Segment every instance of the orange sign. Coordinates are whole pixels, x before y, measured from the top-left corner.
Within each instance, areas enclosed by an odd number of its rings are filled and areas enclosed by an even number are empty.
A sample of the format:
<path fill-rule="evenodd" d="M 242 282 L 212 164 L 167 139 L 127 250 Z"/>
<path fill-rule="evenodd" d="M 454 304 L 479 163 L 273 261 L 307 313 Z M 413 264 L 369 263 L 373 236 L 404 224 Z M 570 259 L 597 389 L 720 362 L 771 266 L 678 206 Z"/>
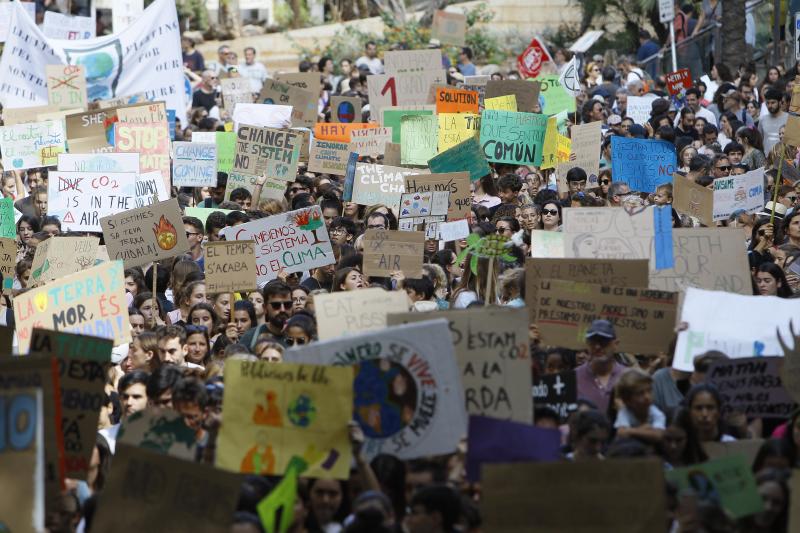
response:
<path fill-rule="evenodd" d="M 349 143 L 351 139 L 350 132 L 354 130 L 378 128 L 380 126 L 376 123 L 316 123 L 314 129 L 314 137 L 318 139 L 338 142 Z"/>
<path fill-rule="evenodd" d="M 437 114 L 448 113 L 464 113 L 479 114 L 479 96 L 478 92 L 474 91 L 445 87 L 436 87 L 436 110 Z"/>

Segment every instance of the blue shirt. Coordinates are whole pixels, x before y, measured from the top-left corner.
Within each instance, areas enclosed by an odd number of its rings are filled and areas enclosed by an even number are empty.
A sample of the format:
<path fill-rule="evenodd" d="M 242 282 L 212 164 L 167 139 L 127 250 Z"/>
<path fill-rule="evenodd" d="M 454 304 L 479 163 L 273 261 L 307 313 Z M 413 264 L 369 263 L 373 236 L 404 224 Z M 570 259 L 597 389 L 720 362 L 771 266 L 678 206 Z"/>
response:
<path fill-rule="evenodd" d="M 642 61 L 658 53 L 660 48 L 653 40 L 648 40 L 639 47 L 636 58 L 644 70 L 646 70 L 652 79 L 656 77 L 657 59 L 652 60 L 646 64 L 641 65 Z"/>
<path fill-rule="evenodd" d="M 476 75 L 476 69 L 475 64 L 469 63 L 467 64 L 458 64 L 457 67 L 460 73 L 465 76 L 472 76 Z"/>

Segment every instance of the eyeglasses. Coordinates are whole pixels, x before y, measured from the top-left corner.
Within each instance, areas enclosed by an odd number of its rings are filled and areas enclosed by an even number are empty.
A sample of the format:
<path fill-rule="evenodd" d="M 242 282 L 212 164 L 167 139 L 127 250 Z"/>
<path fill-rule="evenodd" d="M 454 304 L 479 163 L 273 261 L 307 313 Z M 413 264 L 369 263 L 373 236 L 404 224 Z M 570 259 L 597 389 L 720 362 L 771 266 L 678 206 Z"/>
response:
<path fill-rule="evenodd" d="M 273 310 L 278 310 L 282 308 L 287 309 L 291 309 L 292 305 L 293 305 L 293 301 L 289 300 L 287 301 L 275 301 L 269 302 L 269 304 Z"/>
<path fill-rule="evenodd" d="M 558 215 L 558 210 L 552 209 L 554 210 L 547 209 L 543 209 L 542 212 L 543 215 L 549 215 L 554 216 Z"/>
<path fill-rule="evenodd" d="M 208 329 L 204 326 L 186 325 L 184 328 L 187 334 L 200 333 L 207 333 Z"/>
<path fill-rule="evenodd" d="M 303 345 L 306 344 L 306 340 L 301 338 L 296 339 L 288 337 L 285 339 L 285 343 L 289 346 L 294 346 L 295 344 L 299 345 Z"/>
<path fill-rule="evenodd" d="M 329 231 L 330 234 L 340 234 L 347 233 L 347 230 L 343 227 L 338 227 L 334 228 L 331 228 Z"/>
<path fill-rule="evenodd" d="M 497 227 L 496 229 L 496 233 L 499 234 L 500 234 L 504 233 L 508 231 L 509 233 L 511 230 L 511 228 L 501 227 Z"/>
<path fill-rule="evenodd" d="M 611 180 L 607 179 L 602 179 L 598 181 L 602 185 L 609 185 L 611 182 Z"/>
<path fill-rule="evenodd" d="M 716 169 L 724 171 L 729 171 L 733 168 L 731 166 L 727 165 L 725 166 L 719 166 L 715 167 Z"/>

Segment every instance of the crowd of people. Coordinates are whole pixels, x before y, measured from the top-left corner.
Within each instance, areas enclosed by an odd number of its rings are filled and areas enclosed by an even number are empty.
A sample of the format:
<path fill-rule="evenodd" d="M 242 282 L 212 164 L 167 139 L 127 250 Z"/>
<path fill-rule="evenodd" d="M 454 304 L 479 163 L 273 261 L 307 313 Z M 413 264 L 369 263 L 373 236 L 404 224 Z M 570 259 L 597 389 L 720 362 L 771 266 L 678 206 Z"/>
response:
<path fill-rule="evenodd" d="M 674 188 L 667 182 L 653 192 L 638 192 L 612 174 L 611 143 L 614 137 L 663 140 L 674 145 L 679 158 L 675 175 L 713 190 L 715 180 L 764 167 L 765 206 L 758 213 L 736 212 L 717 225 L 741 230 L 741 253 L 749 257 L 753 295 L 795 298 L 800 294 L 800 178 L 797 148 L 783 141 L 799 64 L 788 72 L 782 65 L 770 66 L 762 76 L 756 64 L 714 64 L 709 73 L 716 90 L 696 79 L 681 101 L 668 96 L 666 78 L 630 56 L 611 62 L 596 54 L 585 59 L 577 112 L 568 114 L 568 126 L 601 122 L 601 166 L 595 189 L 583 168 L 573 168 L 566 176 L 567 189 L 560 191 L 553 171 L 527 165 L 491 164 L 492 172 L 472 182 L 471 234 L 503 236 L 512 260 L 499 260 L 488 284 L 472 271 L 466 239 L 447 242 L 426 239 L 422 278 L 410 279 L 400 270 L 383 279 L 363 275 L 364 235 L 367 229 L 398 230 L 398 214 L 387 205 L 360 205 L 343 199 L 343 177 L 309 172 L 303 161 L 279 201 L 241 187 L 225 197 L 228 174 L 218 173 L 216 187 L 171 190 L 182 207 L 206 207 L 211 211 L 205 221 L 188 215 L 182 219 L 190 251 L 154 267 L 126 269 L 123 275 L 133 342 L 114 349 L 89 480 L 68 482 L 63 513 L 48 517 L 50 531 L 91 531 L 92 517 L 113 460 L 118 430 L 128 417 L 151 406 L 176 409 L 197 435 L 199 462 L 214 463 L 214 442 L 220 428 L 226 360 L 282 362 L 288 350 L 318 342 L 314 299 L 321 294 L 377 287 L 406 292 L 410 311 L 455 310 L 488 306 L 526 307 L 525 262 L 532 254 L 532 230 L 560 232 L 565 208 L 599 207 L 632 209 L 649 205 L 672 205 Z M 711 351 L 696 358 L 690 374 L 672 368 L 672 354 L 620 354 L 616 330 L 610 322 L 597 319 L 585 333 L 586 349 L 572 350 L 549 344 L 534 323 L 530 327 L 531 371 L 534 383 L 542 376 L 575 371 L 578 403 L 567 416 L 536 404 L 533 425 L 561 430 L 563 461 L 617 460 L 642 456 L 660 460 L 667 471 L 708 461 L 704 443 L 764 438 L 751 469 L 764 503 L 763 512 L 735 520 L 715 501 L 679 497 L 671 486 L 665 530 L 680 532 L 713 531 L 786 532 L 788 525 L 790 475 L 800 460 L 800 410 L 787 419 L 754 418 L 726 410 L 719 391 L 705 380 L 708 367 L 728 355 Z M 384 453 L 367 462 L 359 456 L 364 435 L 356 427 L 350 428 L 355 459 L 350 480 L 301 479 L 290 531 L 315 533 L 404 531 L 418 533 L 481 531 L 481 486 L 465 479 L 463 447 L 448 455 L 403 461 Z M 222 229 L 318 204 L 333 247 L 335 263 L 308 271 L 278 273 L 277 278 L 248 293 L 207 293 L 204 273 L 206 244 L 221 240 Z M 220 46 L 217 58 L 204 58 L 188 36 L 182 42 L 187 81 L 194 90 L 187 124 L 176 123 L 175 140 L 191 140 L 193 132 L 224 131 L 231 113 L 222 107 L 221 77 L 246 77 L 255 96 L 271 74 L 252 46 L 242 50 L 242 62 L 231 45 Z M 18 252 L 13 289 L 2 294 L 6 324 L 13 326 L 13 298 L 31 288 L 32 265 L 37 246 L 48 238 L 66 235 L 58 218 L 48 215 L 48 167 L 3 172 L 0 189 L 22 214 L 16 223 Z M 354 96 L 362 99 L 362 122 L 379 121 L 371 115 L 367 89 L 371 76 L 384 72 L 377 44 L 370 41 L 359 58 L 320 58 L 299 63 L 300 72 L 319 72 L 318 122 L 331 121 L 330 96 Z M 280 477 L 247 475 L 230 531 L 265 531 L 255 506 L 278 484 Z M 491 80 L 520 79 L 518 72 L 475 66 L 471 49 L 465 46 L 455 58 L 441 52 L 448 85 L 462 87 L 466 76 L 489 74 Z M 627 98 L 655 94 L 649 121 L 640 125 L 627 115 Z M 570 52 L 558 49 L 544 69 L 557 72 L 572 59 Z M 701 227 L 698 218 L 672 210 L 674 228 Z M 361 160 L 382 163 L 382 156 Z"/>

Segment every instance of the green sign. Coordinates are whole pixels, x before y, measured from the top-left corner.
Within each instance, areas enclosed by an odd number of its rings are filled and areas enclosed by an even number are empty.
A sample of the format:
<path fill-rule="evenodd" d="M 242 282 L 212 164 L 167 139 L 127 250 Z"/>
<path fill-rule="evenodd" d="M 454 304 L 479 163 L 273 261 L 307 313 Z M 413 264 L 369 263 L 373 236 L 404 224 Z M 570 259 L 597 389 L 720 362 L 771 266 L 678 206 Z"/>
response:
<path fill-rule="evenodd" d="M 564 111 L 572 113 L 576 111 L 576 101 L 562 86 L 559 80 L 559 76 L 551 74 L 537 77 L 535 81 L 540 81 L 540 101 L 544 100 L 542 112 L 546 115 L 553 115 Z"/>
<path fill-rule="evenodd" d="M 235 154 L 236 137 L 236 133 L 232 132 L 216 132 L 217 160 L 217 170 L 220 172 L 230 173 L 232 171 Z"/>
<path fill-rule="evenodd" d="M 547 115 L 531 113 L 490 110 L 484 110 L 481 121 L 480 142 L 483 153 L 488 161 L 520 165 L 532 165 L 538 167 L 542 164 L 543 156 L 543 147 L 547 124 Z"/>
<path fill-rule="evenodd" d="M 416 116 L 433 115 L 433 110 L 407 110 L 385 109 L 383 111 L 383 127 L 392 127 L 392 143 L 401 144 L 401 125 L 402 117 L 411 115 Z"/>
<path fill-rule="evenodd" d="M 491 170 L 484 155 L 481 150 L 481 146 L 477 138 L 471 137 L 466 140 L 439 154 L 428 161 L 428 165 L 432 173 L 465 172 L 469 172 L 471 181 L 475 181 L 488 174 L 490 174 Z"/>
<path fill-rule="evenodd" d="M 5 238 L 16 238 L 16 230 L 14 212 L 14 204 L 12 198 L 2 198 L 0 201 L 0 237 Z"/>

